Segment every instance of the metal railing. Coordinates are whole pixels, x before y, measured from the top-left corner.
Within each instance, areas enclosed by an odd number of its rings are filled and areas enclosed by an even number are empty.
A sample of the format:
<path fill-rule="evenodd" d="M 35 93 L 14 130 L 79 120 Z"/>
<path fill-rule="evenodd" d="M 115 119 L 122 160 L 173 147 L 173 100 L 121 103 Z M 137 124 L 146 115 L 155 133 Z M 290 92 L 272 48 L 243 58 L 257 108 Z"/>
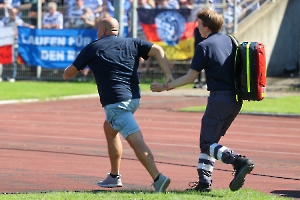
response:
<path fill-rule="evenodd" d="M 43 67 L 41 71 L 34 66 L 29 66 L 25 64 L 18 64 L 17 75 L 16 79 L 21 80 L 42 80 L 57 81 L 62 80 L 63 69 L 47 69 Z M 152 61 L 148 70 L 144 70 L 142 67 L 139 72 L 140 78 L 158 79 L 164 76 L 163 75 L 156 62 Z M 182 61 L 172 61 L 172 66 L 173 66 L 172 70 L 176 78 L 183 75 L 189 70 L 190 60 L 184 60 Z M 9 77 L 11 77 L 13 66 L 11 65 L 3 65 L 3 72 L 2 76 L 4 80 Z M 31 23 L 29 16 L 30 10 L 20 10 L 20 16 L 26 23 Z M 273 0 L 254 0 L 251 4 L 247 4 L 245 11 L 249 10 L 253 5 L 259 2 L 261 6 L 262 5 L 270 2 Z M 225 0 L 222 0 L 223 2 L 219 4 L 215 4 L 214 7 L 221 10 L 224 15 L 224 9 L 226 4 Z M 79 73 L 73 80 L 83 80 L 83 74 Z M 205 0 L 205 4 L 198 6 L 201 8 L 209 8 L 208 1 L 209 0 Z M 62 6 L 58 7 L 58 11 L 63 12 L 61 13 L 66 13 L 66 7 Z M 235 20 L 236 28 L 238 27 L 238 23 L 243 22 L 237 20 L 237 16 L 235 16 Z M 87 77 L 88 80 L 93 78 L 93 74 L 90 72 Z M 247 0 L 243 0 L 239 6 L 244 5 L 249 1 Z M 0 9 L 0 17 L 4 15 L 4 11 Z M 249 13 L 243 20 L 255 13 Z M 237 0 L 234 0 L 236 7 L 237 5 Z M 64 20 L 67 20 L 66 15 Z M 299 57 L 300 60 L 300 54 Z"/>

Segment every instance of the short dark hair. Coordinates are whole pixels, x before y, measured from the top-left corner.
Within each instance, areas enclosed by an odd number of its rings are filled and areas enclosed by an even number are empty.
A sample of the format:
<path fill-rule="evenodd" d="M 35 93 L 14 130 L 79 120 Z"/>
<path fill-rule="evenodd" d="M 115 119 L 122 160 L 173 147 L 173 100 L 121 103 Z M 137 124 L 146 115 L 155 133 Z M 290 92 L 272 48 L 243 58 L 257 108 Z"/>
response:
<path fill-rule="evenodd" d="M 208 27 L 212 32 L 219 32 L 221 29 L 224 21 L 222 15 L 221 15 L 217 12 L 213 10 L 206 9 L 199 12 L 198 11 L 197 17 L 202 20 L 202 23 L 204 27 Z"/>

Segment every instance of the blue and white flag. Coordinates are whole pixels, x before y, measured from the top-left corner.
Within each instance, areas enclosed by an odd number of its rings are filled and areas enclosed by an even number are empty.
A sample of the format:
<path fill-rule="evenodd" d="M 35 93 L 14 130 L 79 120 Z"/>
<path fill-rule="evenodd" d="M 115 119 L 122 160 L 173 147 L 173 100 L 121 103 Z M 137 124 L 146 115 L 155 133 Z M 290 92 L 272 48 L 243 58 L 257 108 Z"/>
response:
<path fill-rule="evenodd" d="M 71 64 L 72 64 L 79 52 L 88 44 L 97 39 L 97 29 L 63 29 L 59 30 L 39 29 L 32 29 L 25 27 L 18 27 L 18 33 L 19 53 L 22 58 L 27 65 L 36 66 L 40 66 L 43 68 L 49 68 L 54 69 L 61 68 L 65 68 Z"/>

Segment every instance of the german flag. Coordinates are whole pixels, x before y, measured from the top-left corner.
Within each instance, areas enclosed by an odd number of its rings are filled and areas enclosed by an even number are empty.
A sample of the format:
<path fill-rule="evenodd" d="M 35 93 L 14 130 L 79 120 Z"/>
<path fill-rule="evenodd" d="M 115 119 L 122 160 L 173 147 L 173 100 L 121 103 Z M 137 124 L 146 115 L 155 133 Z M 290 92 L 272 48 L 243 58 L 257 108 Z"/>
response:
<path fill-rule="evenodd" d="M 194 30 L 197 25 L 197 14 L 200 8 L 194 9 L 183 8 L 179 9 L 151 9 L 137 8 L 138 15 L 140 22 L 145 34 L 148 41 L 159 45 L 163 48 L 169 60 L 185 60 L 193 57 L 194 53 Z"/>
<path fill-rule="evenodd" d="M 22 64 L 26 64 L 24 60 L 21 56 L 22 55 L 18 54 L 17 59 L 17 63 L 21 65 Z"/>

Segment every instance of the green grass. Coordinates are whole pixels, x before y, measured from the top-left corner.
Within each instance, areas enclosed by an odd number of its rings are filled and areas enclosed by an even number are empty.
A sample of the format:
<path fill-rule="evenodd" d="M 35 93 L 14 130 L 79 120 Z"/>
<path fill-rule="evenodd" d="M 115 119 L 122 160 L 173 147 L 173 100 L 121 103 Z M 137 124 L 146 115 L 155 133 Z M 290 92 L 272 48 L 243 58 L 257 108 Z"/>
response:
<path fill-rule="evenodd" d="M 0 100 L 7 100 L 36 99 L 40 100 L 53 99 L 58 99 L 64 96 L 87 94 L 97 94 L 97 88 L 95 82 L 51 82 L 29 81 L 18 81 L 14 83 L 4 82 L 0 82 Z M 280 114 L 300 114 L 300 93 L 299 96 L 293 96 L 278 98 L 267 98 L 263 100 L 258 102 L 250 101 L 251 102 L 245 101 L 242 108 L 241 113 L 257 113 Z M 180 111 L 197 112 L 202 112 L 206 109 L 206 105 L 198 105 L 200 106 L 188 107 L 180 109 Z M 145 83 L 141 83 L 140 87 L 142 91 L 150 91 L 150 85 L 151 81 L 145 81 Z M 188 88 L 192 88 L 192 84 L 181 87 L 181 89 Z"/>
<path fill-rule="evenodd" d="M 93 94 L 97 95 L 97 88 L 95 82 L 50 82 L 28 81 L 18 81 L 14 83 L 4 82 L 0 82 L 0 100 L 7 100 L 36 99 L 40 100 L 53 99 L 58 99 L 64 96 L 87 94 Z M 245 101 L 242 108 L 241 113 L 257 113 L 280 114 L 300 114 L 300 93 L 299 96 L 293 96 L 278 98 L 267 98 L 263 100 L 258 102 L 252 101 Z M 200 106 L 188 107 L 180 109 L 180 111 L 197 112 L 202 112 L 206 109 L 206 105 L 198 105 Z M 150 91 L 150 85 L 151 81 L 144 81 L 147 83 L 141 83 L 140 87 L 142 91 Z M 192 88 L 192 84 L 181 87 L 181 89 L 188 88 Z"/>
<path fill-rule="evenodd" d="M 277 98 L 268 98 L 264 99 L 261 101 L 244 101 L 243 106 L 241 110 L 241 113 L 258 113 L 279 114 L 300 114 L 300 93 L 299 96 L 292 96 Z M 188 107 L 180 109 L 180 111 L 197 112 L 204 112 L 206 107 L 206 105 L 201 105 L 203 106 L 198 106 Z"/>
<path fill-rule="evenodd" d="M 210 200 L 214 199 L 241 200 L 239 199 L 248 200 L 259 199 L 259 200 L 282 199 L 288 199 L 290 198 L 281 197 L 274 195 L 270 194 L 266 194 L 256 191 L 248 189 L 242 189 L 236 192 L 232 192 L 228 189 L 222 189 L 218 190 L 213 190 L 212 192 L 208 193 L 186 192 L 176 191 L 167 192 L 166 194 L 161 193 L 157 193 L 146 191 L 126 191 L 122 190 L 106 191 L 84 192 L 54 192 L 40 193 L 18 194 L 0 194 L 0 200 L 5 200 L 7 199 L 12 200 L 27 199 L 33 200 L 37 199 L 58 200 L 76 199 L 81 200 L 85 199 L 92 200 L 96 199 L 107 200 L 124 200 L 122 199 L 135 200 L 137 199 L 142 200 L 193 200 L 197 199 Z"/>
<path fill-rule="evenodd" d="M 50 82 L 28 81 L 18 81 L 13 83 L 7 82 L 0 82 L 0 100 L 7 100 L 36 99 L 43 100 L 51 98 L 59 98 L 65 96 L 85 94 L 98 94 L 97 87 L 94 81 L 88 82 Z M 150 82 L 142 83 L 141 82 L 140 87 L 142 91 L 150 91 Z M 191 85 L 187 85 L 186 88 L 191 87 Z"/>
<path fill-rule="evenodd" d="M 18 81 L 13 83 L 7 82 L 0 82 L 0 100 L 25 99 L 35 99 L 44 100 L 48 98 L 58 98 L 64 96 L 84 94 L 97 94 L 97 88 L 95 83 L 89 82 L 84 83 L 78 82 L 46 82 L 24 81 Z"/>
<path fill-rule="evenodd" d="M 300 114 L 300 95 L 298 96 L 292 96 L 277 98 L 267 98 L 259 102 L 255 101 L 251 102 L 244 102 L 241 112 L 263 113 L 276 114 Z"/>

